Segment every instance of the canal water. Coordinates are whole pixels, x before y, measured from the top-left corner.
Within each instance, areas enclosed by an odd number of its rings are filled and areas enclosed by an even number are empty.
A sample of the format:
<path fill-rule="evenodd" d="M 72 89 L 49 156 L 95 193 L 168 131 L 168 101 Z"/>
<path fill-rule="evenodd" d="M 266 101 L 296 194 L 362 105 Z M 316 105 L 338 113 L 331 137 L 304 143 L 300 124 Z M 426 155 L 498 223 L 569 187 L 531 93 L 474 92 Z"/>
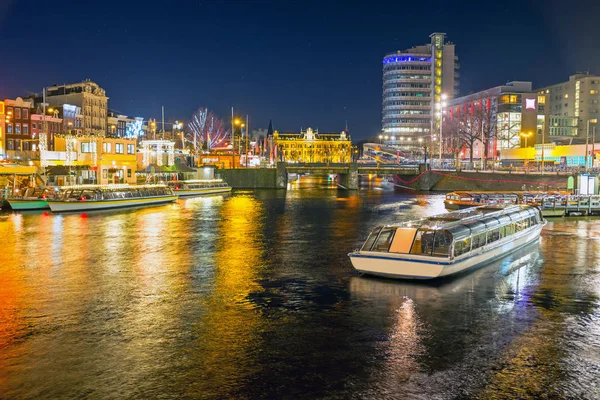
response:
<path fill-rule="evenodd" d="M 304 177 L 287 191 L 235 191 L 232 195 L 190 199 L 166 206 L 86 215 L 0 214 L 0 399 L 49 398 L 358 399 L 556 398 L 575 399 L 600 399 L 600 219 L 559 219 L 549 222 L 539 242 L 490 265 L 454 279 L 427 284 L 360 277 L 353 269 L 346 254 L 359 246 L 373 225 L 443 212 L 443 196 L 402 194 L 373 187 L 352 193 L 336 190 L 330 182 Z"/>

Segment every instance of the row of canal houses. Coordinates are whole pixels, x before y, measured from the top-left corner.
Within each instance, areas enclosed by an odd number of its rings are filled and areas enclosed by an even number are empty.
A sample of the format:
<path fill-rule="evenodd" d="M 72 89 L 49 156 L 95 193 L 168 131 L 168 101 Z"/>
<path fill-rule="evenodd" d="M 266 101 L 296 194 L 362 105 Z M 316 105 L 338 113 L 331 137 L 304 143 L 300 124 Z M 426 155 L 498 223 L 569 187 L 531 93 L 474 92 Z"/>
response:
<path fill-rule="evenodd" d="M 168 140 L 148 140 L 148 125 L 144 123 L 142 118 L 133 118 L 108 112 L 108 98 L 103 89 L 89 79 L 83 82 L 45 88 L 42 95 L 32 95 L 26 98 L 6 99 L 0 102 L 0 162 L 14 162 L 35 167 L 38 176 L 45 184 L 126 183 L 134 184 L 146 175 L 158 173 L 171 174 L 191 172 L 185 155 L 175 152 L 175 142 Z"/>

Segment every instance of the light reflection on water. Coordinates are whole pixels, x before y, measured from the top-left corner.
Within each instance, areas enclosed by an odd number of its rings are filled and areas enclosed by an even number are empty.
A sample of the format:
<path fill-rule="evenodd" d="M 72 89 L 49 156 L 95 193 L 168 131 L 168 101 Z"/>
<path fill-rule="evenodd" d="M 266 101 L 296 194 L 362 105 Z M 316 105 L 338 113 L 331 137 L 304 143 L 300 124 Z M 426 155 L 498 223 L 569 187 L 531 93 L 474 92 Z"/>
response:
<path fill-rule="evenodd" d="M 345 254 L 358 247 L 373 225 L 443 212 L 442 195 L 395 194 L 387 190 L 367 190 L 356 193 L 337 191 L 331 182 L 302 176 L 290 191 L 237 191 L 231 195 L 188 199 L 169 206 L 88 215 L 0 214 L 0 235 L 3 239 L 0 268 L 0 398 L 49 398 L 72 397 L 115 398 L 399 398 L 541 398 L 599 398 L 600 374 L 600 283 L 599 220 L 585 218 L 550 221 L 539 242 L 497 262 L 454 279 L 428 283 L 385 280 L 357 276 Z"/>

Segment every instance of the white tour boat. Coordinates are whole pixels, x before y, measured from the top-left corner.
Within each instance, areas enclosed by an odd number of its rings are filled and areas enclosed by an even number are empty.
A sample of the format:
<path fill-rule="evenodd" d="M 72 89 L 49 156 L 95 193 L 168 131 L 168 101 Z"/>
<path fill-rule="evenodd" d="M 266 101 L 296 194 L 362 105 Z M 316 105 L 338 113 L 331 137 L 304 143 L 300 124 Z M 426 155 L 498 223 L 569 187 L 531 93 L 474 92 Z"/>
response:
<path fill-rule="evenodd" d="M 177 197 L 169 187 L 164 185 L 142 185 L 132 186 L 125 184 L 116 184 L 112 185 L 82 185 L 61 187 L 61 192 L 58 198 L 54 199 L 48 199 L 47 202 L 52 212 L 88 211 L 152 205 L 174 202 Z"/>
<path fill-rule="evenodd" d="M 349 254 L 354 268 L 363 273 L 387 277 L 405 279 L 428 279 L 446 276 L 485 264 L 502 257 L 538 239 L 542 228 L 546 223 L 537 207 L 525 205 L 512 205 L 508 206 L 485 206 L 471 208 L 430 217 L 415 221 L 377 227 L 370 234 L 361 249 Z"/>
<path fill-rule="evenodd" d="M 180 197 L 188 197 L 211 194 L 216 194 L 229 192 L 233 189 L 228 184 L 221 179 L 208 179 L 206 180 L 196 180 L 174 181 L 168 182 L 168 186 Z"/>

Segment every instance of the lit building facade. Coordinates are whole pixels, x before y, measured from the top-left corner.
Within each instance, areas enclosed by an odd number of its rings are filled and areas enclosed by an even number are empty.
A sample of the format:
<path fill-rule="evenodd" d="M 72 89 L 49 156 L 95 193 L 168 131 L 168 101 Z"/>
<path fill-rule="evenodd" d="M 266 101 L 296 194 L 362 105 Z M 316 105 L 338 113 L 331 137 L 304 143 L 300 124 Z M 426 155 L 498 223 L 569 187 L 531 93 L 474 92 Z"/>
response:
<path fill-rule="evenodd" d="M 46 101 L 50 106 L 55 107 L 62 106 L 66 104 L 80 108 L 82 117 L 82 134 L 86 136 L 105 136 L 107 133 L 107 106 L 108 98 L 104 90 L 96 83 L 88 79 L 83 82 L 50 87 L 46 88 Z"/>
<path fill-rule="evenodd" d="M 44 119 L 44 114 L 31 114 L 31 127 L 32 139 L 35 139 L 39 141 L 40 135 L 47 131 L 46 141 L 47 139 L 47 151 L 53 151 L 54 149 L 55 137 L 63 133 L 62 119 L 58 117 L 58 113 L 52 113 L 52 115 L 47 115 Z M 37 150 L 37 142 L 34 142 L 31 147 L 32 150 Z"/>
<path fill-rule="evenodd" d="M 137 163 L 136 139 L 120 138 L 94 138 L 82 136 L 62 135 L 55 137 L 55 151 L 48 152 L 48 166 L 60 165 L 76 167 L 78 183 L 96 183 L 100 184 L 119 183 L 125 183 L 136 184 L 135 174 Z M 95 162 L 93 154 L 98 154 Z"/>
<path fill-rule="evenodd" d="M 483 133 L 483 144 L 479 139 L 474 147 L 473 158 L 485 157 L 491 159 L 498 158 L 499 150 L 533 146 L 536 142 L 536 133 L 543 128 L 544 120 L 544 98 L 540 99 L 537 93 L 533 91 L 531 82 L 510 82 L 505 85 L 499 86 L 451 100 L 444 110 L 444 122 L 443 133 L 445 130 L 447 136 L 443 141 L 453 140 L 452 126 L 460 122 L 468 124 L 476 124 Z M 470 155 L 465 153 L 465 157 Z"/>
<path fill-rule="evenodd" d="M 418 138 L 429 140 L 439 132 L 440 114 L 437 109 L 442 102 L 442 96 L 449 100 L 455 97 L 458 93 L 458 67 L 458 58 L 455 53 L 455 45 L 450 42 L 446 42 L 444 33 L 432 33 L 429 44 L 414 47 L 409 49 L 388 54 L 383 58 L 383 79 L 382 126 L 383 134 L 389 137 L 395 137 L 400 136 L 412 139 L 415 144 Z"/>
<path fill-rule="evenodd" d="M 589 121 L 600 119 L 600 76 L 587 74 L 577 74 L 569 77 L 568 81 L 537 89 L 537 93 L 545 98 L 546 113 L 552 119 L 549 124 L 550 129 L 547 133 L 552 142 L 572 142 L 575 138 L 580 141 L 585 140 L 587 135 L 592 133 L 587 130 Z M 590 130 L 595 128 L 594 123 L 590 123 Z"/>
<path fill-rule="evenodd" d="M 4 158 L 6 156 L 5 137 L 5 125 L 6 121 L 5 106 L 4 101 L 0 101 L 0 159 Z"/>
<path fill-rule="evenodd" d="M 347 163 L 351 162 L 352 156 L 352 144 L 350 136 L 344 130 L 340 133 L 319 133 L 318 131 L 308 128 L 297 133 L 280 133 L 274 130 L 273 137 L 275 158 L 281 161 L 286 162 L 319 163 Z"/>
<path fill-rule="evenodd" d="M 31 116 L 33 108 L 33 101 L 26 101 L 19 97 L 14 100 L 8 99 L 4 101 L 6 115 L 5 118 L 5 139 L 6 151 L 28 151 L 32 149 L 33 141 L 31 131 Z"/>
<path fill-rule="evenodd" d="M 125 115 L 120 115 L 115 113 L 109 112 L 107 120 L 107 135 L 111 137 L 116 137 L 120 138 L 124 137 L 133 138 L 138 138 L 143 136 L 145 131 L 144 128 L 144 120 L 140 117 L 129 117 Z"/>

